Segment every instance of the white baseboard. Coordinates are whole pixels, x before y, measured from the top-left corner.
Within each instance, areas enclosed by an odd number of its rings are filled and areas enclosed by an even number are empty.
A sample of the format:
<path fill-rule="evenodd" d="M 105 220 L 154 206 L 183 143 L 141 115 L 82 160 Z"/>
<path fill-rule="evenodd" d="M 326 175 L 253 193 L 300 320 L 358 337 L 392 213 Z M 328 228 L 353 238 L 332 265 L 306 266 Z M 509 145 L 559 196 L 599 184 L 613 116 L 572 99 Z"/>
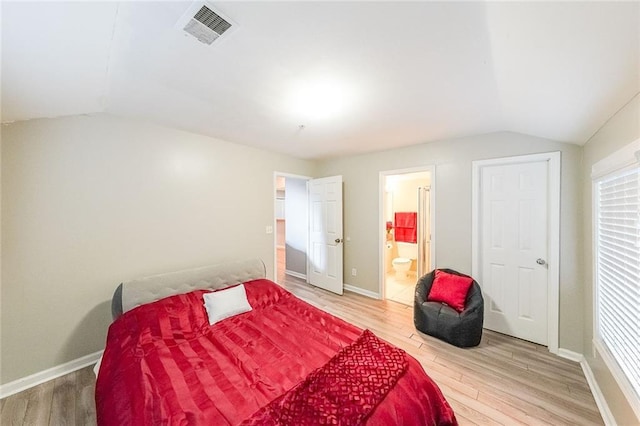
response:
<path fill-rule="evenodd" d="M 561 357 L 575 362 L 580 363 L 582 362 L 584 358 L 582 354 L 576 352 L 561 348 L 559 348 L 558 351 L 557 355 Z"/>
<path fill-rule="evenodd" d="M 299 278 L 306 281 L 306 277 L 307 278 L 305 274 L 303 274 L 296 272 L 288 270 L 285 270 L 285 274 L 298 278 Z"/>
<path fill-rule="evenodd" d="M 588 363 L 583 355 L 579 353 L 565 349 L 559 347 L 558 356 L 573 361 L 578 362 L 581 366 L 587 382 L 594 398 L 605 425 L 610 426 L 615 426 L 616 424 L 615 420 L 603 395 Z"/>
<path fill-rule="evenodd" d="M 359 288 L 348 284 L 344 284 L 343 289 L 344 287 L 344 290 L 359 294 L 368 297 L 375 299 L 381 299 L 380 294 L 375 292 Z"/>
<path fill-rule="evenodd" d="M 104 351 L 99 351 L 94 353 L 84 356 L 68 362 L 42 371 L 7 383 L 0 386 L 0 399 L 7 397 L 56 378 L 70 373 L 93 364 L 97 362 Z"/>
<path fill-rule="evenodd" d="M 585 358 L 583 356 L 580 364 L 588 384 L 600 413 L 606 426 L 616 426 L 616 421 L 604 397 L 589 365 Z"/>

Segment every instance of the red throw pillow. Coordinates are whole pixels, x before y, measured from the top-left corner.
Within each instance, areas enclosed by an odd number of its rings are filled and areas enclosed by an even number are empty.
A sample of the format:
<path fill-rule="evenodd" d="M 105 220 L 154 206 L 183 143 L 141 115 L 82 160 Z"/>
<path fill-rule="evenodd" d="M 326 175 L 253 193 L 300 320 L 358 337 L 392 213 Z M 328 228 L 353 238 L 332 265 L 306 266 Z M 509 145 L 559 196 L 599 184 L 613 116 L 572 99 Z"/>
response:
<path fill-rule="evenodd" d="M 435 270 L 435 278 L 427 298 L 428 301 L 440 302 L 445 303 L 457 311 L 462 312 L 465 307 L 465 303 L 468 291 L 474 281 L 471 277 L 455 275 L 439 270 Z"/>

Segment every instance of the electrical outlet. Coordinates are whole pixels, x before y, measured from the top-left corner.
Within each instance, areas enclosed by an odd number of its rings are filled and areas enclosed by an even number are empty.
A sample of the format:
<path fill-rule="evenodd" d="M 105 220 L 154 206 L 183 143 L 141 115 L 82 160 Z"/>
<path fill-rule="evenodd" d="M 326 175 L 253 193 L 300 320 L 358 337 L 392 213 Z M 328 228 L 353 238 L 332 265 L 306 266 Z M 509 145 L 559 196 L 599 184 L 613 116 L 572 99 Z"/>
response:
<path fill-rule="evenodd" d="M 351 275 L 353 276 L 357 276 L 357 270 L 356 268 L 352 268 Z"/>

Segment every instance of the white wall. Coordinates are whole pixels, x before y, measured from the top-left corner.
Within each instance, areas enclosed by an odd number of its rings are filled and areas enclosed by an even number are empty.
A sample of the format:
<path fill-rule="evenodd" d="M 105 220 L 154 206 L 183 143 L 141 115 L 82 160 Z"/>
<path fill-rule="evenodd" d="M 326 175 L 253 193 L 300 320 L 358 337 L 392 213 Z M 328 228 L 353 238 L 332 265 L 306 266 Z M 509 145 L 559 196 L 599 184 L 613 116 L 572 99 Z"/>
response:
<path fill-rule="evenodd" d="M 582 323 L 583 317 L 582 258 L 579 252 L 580 242 L 580 175 L 581 147 L 509 132 L 504 132 L 471 137 L 434 142 L 394 150 L 322 161 L 319 166 L 320 176 L 344 175 L 344 234 L 351 241 L 345 241 L 344 256 L 344 270 L 359 269 L 356 277 L 345 274 L 348 284 L 377 293 L 379 289 L 379 172 L 435 164 L 436 200 L 435 211 L 436 267 L 447 267 L 471 274 L 471 203 L 472 161 L 476 160 L 544 152 L 562 151 L 561 207 L 560 324 L 560 347 L 582 353 Z"/>
<path fill-rule="evenodd" d="M 595 313 L 593 303 L 593 273 L 592 269 L 593 261 L 592 229 L 593 224 L 592 209 L 592 190 L 591 169 L 594 164 L 626 145 L 640 138 L 640 94 L 637 94 L 631 101 L 608 121 L 587 143 L 584 147 L 584 153 L 582 183 L 584 221 L 582 230 L 584 235 L 584 313 L 584 354 L 588 363 L 613 415 L 619 425 L 640 424 L 640 419 L 636 417 L 629 403 L 608 368 L 599 355 L 593 357 L 592 344 Z"/>
<path fill-rule="evenodd" d="M 241 258 L 258 257 L 266 261 L 268 276 L 273 276 L 274 234 L 265 234 L 265 226 L 274 224 L 273 177 L 275 170 L 302 175 L 313 175 L 313 163 L 181 131 L 100 114 L 21 122 L 2 127 L 2 283 L 1 305 L 2 361 L 2 384 L 103 349 L 110 319 L 110 299 L 115 288 L 121 281 L 154 274 Z"/>

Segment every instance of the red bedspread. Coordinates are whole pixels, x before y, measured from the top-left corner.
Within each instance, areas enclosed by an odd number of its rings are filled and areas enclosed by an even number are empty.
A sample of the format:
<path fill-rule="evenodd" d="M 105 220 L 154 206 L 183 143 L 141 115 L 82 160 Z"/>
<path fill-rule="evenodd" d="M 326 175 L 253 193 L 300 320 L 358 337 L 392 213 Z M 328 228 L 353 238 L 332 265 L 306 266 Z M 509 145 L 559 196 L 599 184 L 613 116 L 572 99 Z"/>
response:
<path fill-rule="evenodd" d="M 98 425 L 235 425 L 247 420 L 272 401 L 283 396 L 360 336 L 362 330 L 304 302 L 268 280 L 256 280 L 245 284 L 252 311 L 232 317 L 210 326 L 203 305 L 202 290 L 174 296 L 130 310 L 111 325 L 96 387 L 96 401 Z M 415 359 L 406 355 L 407 364 L 406 371 L 364 421 L 370 425 L 417 425 L 456 424 L 453 412 L 438 389 Z"/>

